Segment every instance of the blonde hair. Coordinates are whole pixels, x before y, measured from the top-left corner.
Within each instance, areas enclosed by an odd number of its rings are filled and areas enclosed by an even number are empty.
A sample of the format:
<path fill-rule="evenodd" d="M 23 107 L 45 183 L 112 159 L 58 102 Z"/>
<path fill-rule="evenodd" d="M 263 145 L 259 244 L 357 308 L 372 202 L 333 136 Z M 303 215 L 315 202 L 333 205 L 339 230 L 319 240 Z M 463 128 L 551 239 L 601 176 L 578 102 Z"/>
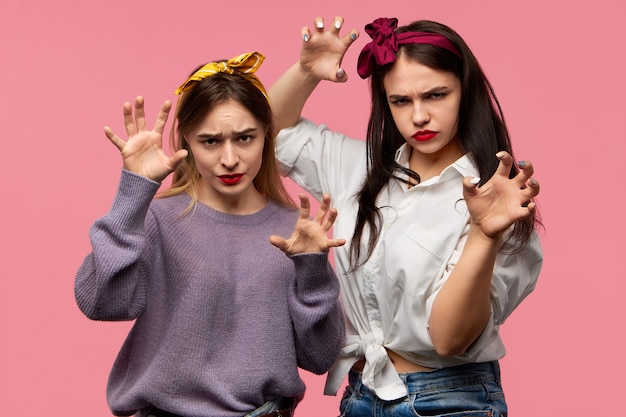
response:
<path fill-rule="evenodd" d="M 280 176 L 275 155 L 276 141 L 271 108 L 265 96 L 247 77 L 237 73 L 232 74 L 218 73 L 201 81 L 181 95 L 177 103 L 173 127 L 170 133 L 170 147 L 174 150 L 187 149 L 188 155 L 184 161 L 174 170 L 171 186 L 157 195 L 158 199 L 186 193 L 191 196 L 191 202 L 183 214 L 188 214 L 194 210 L 198 202 L 197 187 L 200 177 L 194 158 L 186 138 L 189 132 L 196 128 L 217 105 L 231 100 L 235 100 L 247 109 L 266 129 L 265 143 L 263 149 L 262 161 L 260 169 L 253 183 L 256 189 L 265 197 L 285 206 L 296 207 L 292 199 L 285 188 Z"/>

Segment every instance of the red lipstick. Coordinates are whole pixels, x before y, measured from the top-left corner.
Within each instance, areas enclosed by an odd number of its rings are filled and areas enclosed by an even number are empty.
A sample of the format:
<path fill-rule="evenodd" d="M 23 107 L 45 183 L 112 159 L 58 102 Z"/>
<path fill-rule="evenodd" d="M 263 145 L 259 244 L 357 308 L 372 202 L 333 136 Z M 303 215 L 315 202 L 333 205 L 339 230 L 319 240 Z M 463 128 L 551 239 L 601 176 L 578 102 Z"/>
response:
<path fill-rule="evenodd" d="M 226 175 L 221 175 L 217 177 L 225 184 L 228 185 L 232 185 L 236 184 L 240 181 L 243 176 L 243 174 L 230 174 Z"/>
<path fill-rule="evenodd" d="M 428 141 L 434 138 L 438 133 L 432 131 L 427 130 L 423 131 L 419 131 L 415 133 L 412 137 L 417 141 L 423 142 Z"/>

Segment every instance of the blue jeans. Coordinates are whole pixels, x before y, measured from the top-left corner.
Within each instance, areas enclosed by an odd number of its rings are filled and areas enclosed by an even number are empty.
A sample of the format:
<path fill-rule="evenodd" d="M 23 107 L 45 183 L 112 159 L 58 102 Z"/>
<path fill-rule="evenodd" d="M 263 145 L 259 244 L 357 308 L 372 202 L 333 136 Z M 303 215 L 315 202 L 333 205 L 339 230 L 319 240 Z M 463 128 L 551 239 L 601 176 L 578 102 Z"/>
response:
<path fill-rule="evenodd" d="M 340 405 L 341 417 L 449 417 L 507 417 L 507 408 L 500 380 L 500 371 L 498 361 L 482 363 L 468 364 L 427 372 L 401 373 L 400 377 L 408 388 L 408 396 L 397 400 L 385 401 L 376 397 L 375 393 L 363 385 L 360 372 L 351 370 L 349 374 L 349 383 L 343 395 Z"/>

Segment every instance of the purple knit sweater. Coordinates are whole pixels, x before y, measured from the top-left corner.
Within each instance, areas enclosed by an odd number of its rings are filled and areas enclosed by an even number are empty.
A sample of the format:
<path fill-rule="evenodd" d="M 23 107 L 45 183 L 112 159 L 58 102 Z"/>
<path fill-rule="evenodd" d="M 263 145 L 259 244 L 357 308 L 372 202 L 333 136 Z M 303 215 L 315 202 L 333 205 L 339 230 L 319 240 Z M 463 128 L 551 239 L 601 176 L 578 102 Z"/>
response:
<path fill-rule="evenodd" d="M 119 189 L 110 212 L 93 225 L 90 232 L 92 250 L 78 270 L 75 283 L 75 294 L 78 305 L 85 315 L 94 320 L 136 320 L 109 374 L 107 394 L 110 408 L 115 415 L 129 415 L 151 406 L 189 417 L 241 416 L 277 396 L 302 398 L 305 386 L 298 373 L 298 367 L 319 374 L 326 372 L 334 361 L 342 345 L 344 330 L 343 317 L 338 300 L 339 284 L 325 253 L 303 254 L 289 257 L 267 242 L 271 234 L 291 236 L 299 212 L 270 202 L 259 212 L 249 215 L 231 215 L 216 211 L 200 203 L 192 214 L 180 217 L 191 198 L 185 195 L 153 200 L 159 184 L 123 170 Z"/>

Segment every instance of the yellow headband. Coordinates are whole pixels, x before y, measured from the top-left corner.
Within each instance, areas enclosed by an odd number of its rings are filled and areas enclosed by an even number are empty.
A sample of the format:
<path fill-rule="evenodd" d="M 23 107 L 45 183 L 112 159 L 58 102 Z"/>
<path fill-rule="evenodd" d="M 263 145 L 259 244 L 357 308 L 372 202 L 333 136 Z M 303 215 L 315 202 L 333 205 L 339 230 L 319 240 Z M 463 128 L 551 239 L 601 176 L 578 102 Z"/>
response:
<path fill-rule="evenodd" d="M 253 73 L 258 69 L 265 58 L 264 55 L 257 52 L 249 52 L 235 57 L 227 61 L 213 62 L 208 63 L 194 73 L 176 90 L 175 94 L 178 95 L 191 89 L 198 82 L 217 73 L 224 73 L 228 74 L 239 73 L 245 75 L 263 94 L 267 99 L 267 93 L 261 82 Z"/>

